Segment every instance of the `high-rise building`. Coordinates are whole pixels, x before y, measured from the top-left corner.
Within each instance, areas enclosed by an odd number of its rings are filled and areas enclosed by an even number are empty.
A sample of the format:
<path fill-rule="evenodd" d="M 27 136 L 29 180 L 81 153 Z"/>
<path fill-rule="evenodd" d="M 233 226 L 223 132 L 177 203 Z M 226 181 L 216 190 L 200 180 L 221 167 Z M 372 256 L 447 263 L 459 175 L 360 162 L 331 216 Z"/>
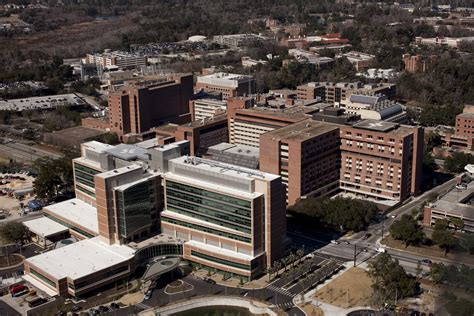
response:
<path fill-rule="evenodd" d="M 344 192 L 349 192 L 361 197 L 379 200 L 390 200 L 397 202 L 406 200 L 409 196 L 419 194 L 421 185 L 423 146 L 423 137 L 424 133 L 422 127 L 400 125 L 395 123 L 372 120 L 363 120 L 352 125 L 340 125 L 341 153 L 340 188 Z"/>
<path fill-rule="evenodd" d="M 312 114 L 318 112 L 320 108 L 319 104 L 314 106 L 295 106 L 283 109 L 279 109 L 259 108 L 255 107 L 251 108 L 231 108 L 229 105 L 227 113 L 229 128 L 229 142 L 232 144 L 238 144 L 259 147 L 260 141 L 260 135 L 279 128 L 310 118 Z"/>
<path fill-rule="evenodd" d="M 271 173 L 281 175 L 282 181 L 286 186 L 286 201 L 289 206 L 293 205 L 301 196 L 321 196 L 336 192 L 339 187 L 339 172 L 340 166 L 339 143 L 339 128 L 334 125 L 326 124 L 309 119 L 260 135 L 260 170 Z"/>
<path fill-rule="evenodd" d="M 161 214 L 162 230 L 165 234 L 184 240 L 183 257 L 194 264 L 228 276 L 238 277 L 245 281 L 252 279 L 285 254 L 287 245 L 286 232 L 286 211 L 284 197 L 284 187 L 279 176 L 209 160 L 192 157 L 180 157 L 169 161 L 169 171 L 163 175 L 165 206 Z"/>
<path fill-rule="evenodd" d="M 254 94 L 256 91 L 256 81 L 252 76 L 226 73 L 222 72 L 212 74 L 198 77 L 195 88 L 199 91 L 201 89 L 205 91 L 213 91 L 222 93 L 222 98 L 225 100 L 229 98 Z"/>
<path fill-rule="evenodd" d="M 193 75 L 178 75 L 166 80 L 152 83 L 146 82 L 129 82 L 122 88 L 109 94 L 109 112 L 110 130 L 121 136 L 129 133 L 140 134 L 164 123 L 182 120 L 180 117 L 189 113 L 189 102 L 193 95 Z"/>

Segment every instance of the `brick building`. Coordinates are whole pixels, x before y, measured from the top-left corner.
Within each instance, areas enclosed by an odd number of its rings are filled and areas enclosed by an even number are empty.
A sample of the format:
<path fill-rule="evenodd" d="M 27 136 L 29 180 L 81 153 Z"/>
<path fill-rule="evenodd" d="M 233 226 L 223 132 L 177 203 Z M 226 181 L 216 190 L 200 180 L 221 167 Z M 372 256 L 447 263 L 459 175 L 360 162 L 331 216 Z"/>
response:
<path fill-rule="evenodd" d="M 297 123 L 268 132 L 260 136 L 260 170 L 271 173 L 281 175 L 283 183 L 287 184 L 286 193 L 286 201 L 288 205 L 292 205 L 302 196 L 316 196 L 325 195 L 336 191 L 339 186 L 339 128 L 334 125 L 324 124 L 311 119 L 307 119 Z"/>
<path fill-rule="evenodd" d="M 122 88 L 109 94 L 109 114 L 110 130 L 116 133 L 120 136 L 130 133 L 139 134 L 145 132 L 154 127 L 167 122 L 173 122 L 179 120 L 183 120 L 182 116 L 187 114 L 189 116 L 189 102 L 193 95 L 193 75 L 178 75 L 162 81 L 153 83 L 141 82 L 130 82 Z M 190 122 L 190 117 L 186 118 Z"/>
<path fill-rule="evenodd" d="M 211 118 L 195 121 L 181 125 L 169 124 L 161 126 L 155 129 L 156 134 L 161 139 L 159 140 L 162 144 L 186 140 L 190 142 L 190 151 L 191 155 L 200 156 L 205 152 L 208 147 L 224 142 L 228 142 L 228 123 L 226 114 L 221 114 Z"/>
<path fill-rule="evenodd" d="M 402 57 L 403 62 L 405 66 L 405 71 L 412 73 L 419 72 L 425 72 L 430 66 L 434 61 L 437 57 L 435 55 L 427 56 L 423 56 L 418 54 L 414 55 L 408 54 L 404 54 Z"/>
<path fill-rule="evenodd" d="M 358 196 L 380 200 L 403 201 L 411 195 L 416 195 L 420 193 L 423 149 L 423 128 L 400 125 L 395 123 L 371 120 L 364 120 L 352 125 L 340 125 L 341 154 L 340 191 L 352 193 Z"/>

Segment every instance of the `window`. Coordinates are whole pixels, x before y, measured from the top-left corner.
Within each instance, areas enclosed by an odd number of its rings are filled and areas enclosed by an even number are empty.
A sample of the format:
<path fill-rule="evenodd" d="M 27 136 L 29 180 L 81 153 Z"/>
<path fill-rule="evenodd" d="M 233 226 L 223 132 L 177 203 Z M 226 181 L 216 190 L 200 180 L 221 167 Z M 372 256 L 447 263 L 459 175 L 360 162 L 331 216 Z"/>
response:
<path fill-rule="evenodd" d="M 247 243 L 251 243 L 251 238 L 238 235 L 221 231 L 211 228 L 186 222 L 174 219 L 168 218 L 163 216 L 161 220 L 165 222 L 185 227 L 212 234 L 221 236 L 227 238 Z"/>
<path fill-rule="evenodd" d="M 192 250 L 191 253 L 192 256 L 200 258 L 209 261 L 225 265 L 245 270 L 250 270 L 251 266 L 223 259 L 214 257 L 209 255 L 205 254 Z"/>

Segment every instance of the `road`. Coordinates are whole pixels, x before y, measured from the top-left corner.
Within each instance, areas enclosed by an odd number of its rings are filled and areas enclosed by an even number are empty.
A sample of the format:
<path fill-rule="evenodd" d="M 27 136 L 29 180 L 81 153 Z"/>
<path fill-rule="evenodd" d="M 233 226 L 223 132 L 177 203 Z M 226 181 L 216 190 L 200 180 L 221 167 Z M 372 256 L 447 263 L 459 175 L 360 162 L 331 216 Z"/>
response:
<path fill-rule="evenodd" d="M 30 146 L 25 144 L 19 143 L 8 143 L 6 144 L 0 144 L 0 150 L 1 156 L 18 161 L 16 162 L 30 163 L 34 162 L 36 159 L 45 157 L 58 158 L 60 157 L 60 155 L 41 149 Z"/>
<path fill-rule="evenodd" d="M 418 209 L 423 203 L 427 202 L 432 193 L 441 194 L 447 191 L 455 185 L 455 179 L 452 179 L 415 198 L 411 201 L 399 207 L 390 213 L 388 217 L 380 222 L 370 225 L 367 231 L 356 233 L 346 239 L 351 243 L 348 245 L 341 243 L 336 245 L 331 243 L 321 247 L 324 241 L 301 236 L 296 236 L 296 240 L 307 245 L 314 246 L 319 245 L 317 252 L 343 259 L 352 261 L 354 257 L 354 244 L 356 245 L 357 263 L 364 262 L 376 255 L 379 247 L 377 242 L 381 237 L 389 232 L 390 226 L 404 214 L 408 214 L 414 209 Z M 414 273 L 418 261 L 425 257 L 421 256 L 399 250 L 389 249 L 386 251 L 394 258 L 398 259 L 401 265 L 405 268 L 407 272 Z M 446 264 L 453 264 L 457 266 L 461 266 L 461 263 L 440 258 L 431 261 L 436 262 L 442 262 Z M 372 234 L 369 238 L 364 239 L 365 234 Z M 293 234 L 290 233 L 290 237 L 295 238 Z M 367 252 L 362 250 L 367 247 Z M 426 265 L 423 269 L 427 271 Z"/>

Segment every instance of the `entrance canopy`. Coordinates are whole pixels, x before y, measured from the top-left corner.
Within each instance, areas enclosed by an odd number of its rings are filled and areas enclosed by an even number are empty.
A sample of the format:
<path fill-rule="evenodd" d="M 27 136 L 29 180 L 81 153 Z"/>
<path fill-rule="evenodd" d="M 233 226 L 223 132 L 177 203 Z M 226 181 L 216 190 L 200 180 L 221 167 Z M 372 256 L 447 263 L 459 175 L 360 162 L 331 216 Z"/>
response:
<path fill-rule="evenodd" d="M 46 217 L 42 217 L 40 218 L 23 222 L 23 223 L 29 230 L 31 232 L 43 238 L 48 238 L 48 237 L 57 235 L 61 233 L 67 232 L 69 229 L 65 226 L 54 221 Z"/>

